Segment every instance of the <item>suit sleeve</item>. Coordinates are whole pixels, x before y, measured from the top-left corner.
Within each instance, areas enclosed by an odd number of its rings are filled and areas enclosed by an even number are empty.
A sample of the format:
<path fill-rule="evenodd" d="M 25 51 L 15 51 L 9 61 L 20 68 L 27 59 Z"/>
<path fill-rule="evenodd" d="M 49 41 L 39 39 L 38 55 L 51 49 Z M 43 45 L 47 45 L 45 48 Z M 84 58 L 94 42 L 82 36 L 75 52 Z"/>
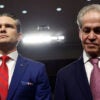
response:
<path fill-rule="evenodd" d="M 58 72 L 56 80 L 55 89 L 54 100 L 66 100 L 65 92 L 64 87 L 64 82 L 62 74 L 59 72 Z"/>
<path fill-rule="evenodd" d="M 51 100 L 51 88 L 50 87 L 48 78 L 46 73 L 45 66 L 44 66 L 42 67 L 41 67 L 38 74 L 37 83 L 36 92 L 35 96 L 35 100 Z"/>

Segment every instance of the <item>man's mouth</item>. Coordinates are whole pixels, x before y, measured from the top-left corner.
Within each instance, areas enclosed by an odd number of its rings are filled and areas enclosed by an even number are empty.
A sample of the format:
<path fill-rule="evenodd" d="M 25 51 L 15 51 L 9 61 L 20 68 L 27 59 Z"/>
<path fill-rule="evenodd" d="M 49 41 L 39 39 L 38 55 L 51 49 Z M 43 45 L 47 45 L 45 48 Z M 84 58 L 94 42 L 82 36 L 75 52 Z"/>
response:
<path fill-rule="evenodd" d="M 9 36 L 6 35 L 0 35 L 0 38 L 5 38 Z"/>
<path fill-rule="evenodd" d="M 88 43 L 86 44 L 87 46 L 92 48 L 97 46 L 99 44 L 95 43 Z"/>

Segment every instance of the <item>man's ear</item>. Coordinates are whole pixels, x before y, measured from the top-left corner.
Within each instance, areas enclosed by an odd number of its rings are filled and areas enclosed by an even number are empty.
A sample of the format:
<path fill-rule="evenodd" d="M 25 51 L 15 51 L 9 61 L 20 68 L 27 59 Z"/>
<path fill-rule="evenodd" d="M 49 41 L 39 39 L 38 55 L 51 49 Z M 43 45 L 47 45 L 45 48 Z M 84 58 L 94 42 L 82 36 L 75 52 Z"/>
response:
<path fill-rule="evenodd" d="M 22 37 L 22 33 L 18 33 L 18 41 L 21 41 Z"/>

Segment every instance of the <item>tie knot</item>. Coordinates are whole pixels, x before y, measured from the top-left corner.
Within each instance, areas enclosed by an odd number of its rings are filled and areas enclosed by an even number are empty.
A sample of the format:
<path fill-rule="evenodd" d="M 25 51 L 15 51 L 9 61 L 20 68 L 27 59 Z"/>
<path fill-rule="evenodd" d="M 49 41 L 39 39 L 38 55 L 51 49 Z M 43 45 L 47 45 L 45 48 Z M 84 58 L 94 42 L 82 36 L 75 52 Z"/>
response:
<path fill-rule="evenodd" d="M 94 59 L 90 59 L 90 61 L 94 66 L 94 64 L 98 64 L 99 59 L 97 58 L 92 58 Z"/>
<path fill-rule="evenodd" d="M 0 57 L 2 60 L 2 61 L 6 61 L 5 62 L 8 60 L 9 60 L 9 56 L 5 55 Z"/>

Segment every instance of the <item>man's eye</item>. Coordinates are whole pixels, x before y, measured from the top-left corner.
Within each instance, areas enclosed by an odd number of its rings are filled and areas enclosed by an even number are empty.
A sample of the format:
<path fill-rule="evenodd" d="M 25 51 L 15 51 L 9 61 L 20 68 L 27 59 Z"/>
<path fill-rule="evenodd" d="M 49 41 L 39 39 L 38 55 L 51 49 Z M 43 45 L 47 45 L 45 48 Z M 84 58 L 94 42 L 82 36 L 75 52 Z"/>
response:
<path fill-rule="evenodd" d="M 10 28 L 14 28 L 13 25 L 7 24 L 6 23 L 5 27 Z"/>
<path fill-rule="evenodd" d="M 91 29 L 89 28 L 85 28 L 81 30 L 85 33 L 90 33 Z"/>
<path fill-rule="evenodd" d="M 100 27 L 96 27 L 95 29 L 94 27 L 94 33 L 99 34 L 100 34 Z"/>

